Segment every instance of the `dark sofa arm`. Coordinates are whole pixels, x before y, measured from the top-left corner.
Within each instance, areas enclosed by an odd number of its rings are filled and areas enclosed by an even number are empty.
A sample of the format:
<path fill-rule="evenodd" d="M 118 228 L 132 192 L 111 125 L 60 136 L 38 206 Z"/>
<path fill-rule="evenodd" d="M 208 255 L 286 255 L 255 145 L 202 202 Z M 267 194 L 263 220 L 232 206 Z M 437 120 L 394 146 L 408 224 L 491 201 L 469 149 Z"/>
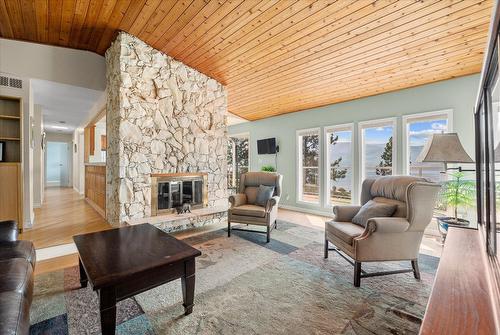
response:
<path fill-rule="evenodd" d="M 15 221 L 9 220 L 7 221 L 1 221 L 0 224 L 0 242 L 11 241 L 16 241 L 18 237 L 18 229 L 17 224 Z"/>

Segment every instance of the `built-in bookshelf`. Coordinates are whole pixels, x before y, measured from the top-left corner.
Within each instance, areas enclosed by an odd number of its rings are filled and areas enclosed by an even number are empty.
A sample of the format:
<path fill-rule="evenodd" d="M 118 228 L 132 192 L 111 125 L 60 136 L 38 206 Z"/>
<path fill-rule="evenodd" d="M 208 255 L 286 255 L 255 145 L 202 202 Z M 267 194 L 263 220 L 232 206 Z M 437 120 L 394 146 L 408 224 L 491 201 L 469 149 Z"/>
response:
<path fill-rule="evenodd" d="M 21 165 L 22 153 L 22 105 L 20 99 L 0 96 L 0 146 L 1 150 L 0 169 L 0 184 L 2 187 L 0 194 L 0 221 L 5 220 L 15 220 L 18 224 L 20 231 L 22 231 L 23 223 L 23 209 L 22 170 Z"/>
<path fill-rule="evenodd" d="M 21 162 L 21 152 L 22 148 L 21 143 L 21 130 L 22 126 L 21 113 L 21 103 L 19 99 L 0 97 L 0 142 L 2 142 L 3 148 L 3 153 L 1 162 Z"/>

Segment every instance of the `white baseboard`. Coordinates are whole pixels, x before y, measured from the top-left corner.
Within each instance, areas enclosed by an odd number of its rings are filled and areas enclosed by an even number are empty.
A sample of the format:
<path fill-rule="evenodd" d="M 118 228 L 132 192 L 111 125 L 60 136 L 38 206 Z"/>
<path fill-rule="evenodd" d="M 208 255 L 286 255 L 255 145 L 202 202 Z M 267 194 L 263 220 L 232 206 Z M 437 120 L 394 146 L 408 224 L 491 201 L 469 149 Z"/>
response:
<path fill-rule="evenodd" d="M 281 208 L 300 212 L 305 213 L 323 216 L 329 217 L 333 217 L 333 212 L 328 211 L 324 210 L 325 211 L 320 210 L 316 210 L 307 208 L 294 206 L 288 205 L 281 205 L 280 203 L 279 208 Z"/>
<path fill-rule="evenodd" d="M 32 214 L 32 216 L 31 220 L 29 219 L 25 219 L 23 225 L 23 229 L 29 229 L 33 227 L 34 223 L 34 214 Z"/>

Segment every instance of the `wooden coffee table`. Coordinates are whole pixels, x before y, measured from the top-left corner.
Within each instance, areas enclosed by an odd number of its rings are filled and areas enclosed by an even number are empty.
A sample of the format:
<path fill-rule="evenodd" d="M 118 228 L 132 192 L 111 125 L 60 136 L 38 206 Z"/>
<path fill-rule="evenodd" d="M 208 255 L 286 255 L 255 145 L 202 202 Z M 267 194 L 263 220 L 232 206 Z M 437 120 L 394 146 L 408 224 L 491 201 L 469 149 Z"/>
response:
<path fill-rule="evenodd" d="M 100 304 L 101 329 L 103 335 L 115 334 L 116 318 L 116 303 L 120 301 L 170 281 L 181 278 L 185 315 L 191 314 L 193 308 L 195 281 L 195 257 L 200 256 L 200 251 L 148 224 L 132 226 L 75 236 L 73 238 L 79 253 L 80 282 L 82 287 L 86 287 L 89 281 L 93 289 L 98 293 Z"/>

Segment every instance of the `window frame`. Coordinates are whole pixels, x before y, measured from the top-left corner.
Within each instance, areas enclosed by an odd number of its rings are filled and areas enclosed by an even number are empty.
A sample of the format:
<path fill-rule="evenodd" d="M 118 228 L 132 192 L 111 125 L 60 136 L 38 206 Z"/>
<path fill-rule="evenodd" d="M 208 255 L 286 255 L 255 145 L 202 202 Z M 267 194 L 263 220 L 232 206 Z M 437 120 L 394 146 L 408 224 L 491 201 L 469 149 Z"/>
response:
<path fill-rule="evenodd" d="M 322 201 L 322 166 L 321 162 L 323 154 L 322 153 L 323 148 L 321 134 L 321 127 L 314 127 L 312 128 L 300 129 L 296 130 L 296 166 L 296 203 L 316 207 L 321 207 Z M 302 146 L 301 137 L 305 135 L 311 134 L 312 133 L 317 133 L 319 146 L 318 149 L 318 173 L 319 183 L 318 198 L 318 202 L 311 202 L 303 200 L 302 188 L 303 184 L 302 177 Z"/>
<path fill-rule="evenodd" d="M 403 148 L 402 159 L 402 173 L 406 175 L 410 175 L 409 150 L 409 124 L 416 121 L 429 121 L 441 119 L 440 116 L 446 116 L 447 120 L 447 132 L 453 132 L 453 109 L 446 109 L 440 110 L 427 112 L 423 112 L 405 115 L 402 116 L 402 144 Z"/>
<path fill-rule="evenodd" d="M 323 140 L 325 144 L 324 171 L 324 180 L 321 186 L 323 186 L 323 198 L 324 208 L 329 209 L 333 208 L 334 204 L 330 202 L 330 198 L 329 193 L 330 187 L 329 168 L 330 154 L 328 142 L 328 137 L 329 133 L 337 131 L 351 131 L 351 152 L 350 156 L 352 165 L 351 168 L 352 173 L 351 184 L 351 200 L 350 204 L 353 204 L 355 200 L 354 190 L 356 175 L 354 168 L 355 167 L 354 154 L 355 143 L 357 136 L 355 129 L 354 123 L 344 123 L 335 125 L 327 126 L 323 128 Z"/>
<path fill-rule="evenodd" d="M 242 132 L 244 133 L 230 134 L 227 135 L 228 140 L 229 142 L 231 138 L 244 138 L 248 140 L 248 164 L 247 168 L 249 172 L 251 164 L 250 158 L 251 160 L 251 139 L 250 132 Z M 235 153 L 237 152 L 233 152 L 233 160 L 232 165 L 234 173 L 236 173 L 237 167 L 238 169 L 235 159 Z M 236 188 L 237 191 L 238 189 L 238 185 L 237 184 L 231 187 L 230 186 L 228 182 L 227 181 L 228 189 L 232 188 Z M 227 177 L 227 172 L 226 175 Z"/>
<path fill-rule="evenodd" d="M 364 150 L 365 140 L 364 131 L 365 129 L 381 127 L 386 126 L 393 126 L 392 155 L 393 153 L 392 175 L 398 175 L 398 117 L 390 117 L 388 118 L 376 119 L 359 122 L 357 131 L 359 139 L 358 144 L 358 161 L 359 167 L 358 180 L 359 190 L 363 189 L 362 188 L 362 184 L 365 179 L 365 167 Z"/>

